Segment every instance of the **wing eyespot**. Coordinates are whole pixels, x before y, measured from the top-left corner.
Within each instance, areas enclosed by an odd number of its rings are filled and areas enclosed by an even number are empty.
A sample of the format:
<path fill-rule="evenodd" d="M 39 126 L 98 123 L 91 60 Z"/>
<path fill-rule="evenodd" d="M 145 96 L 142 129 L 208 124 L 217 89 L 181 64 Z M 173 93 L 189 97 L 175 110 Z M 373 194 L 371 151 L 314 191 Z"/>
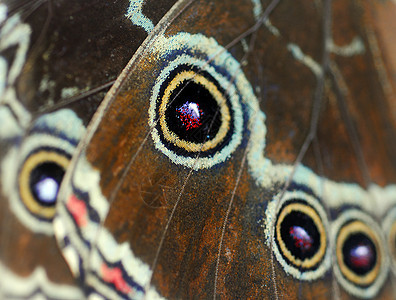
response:
<path fill-rule="evenodd" d="M 335 276 L 340 284 L 350 293 L 355 296 L 362 298 L 369 298 L 376 295 L 386 280 L 389 268 L 389 260 L 385 248 L 386 243 L 381 230 L 377 223 L 368 215 L 363 211 L 355 209 L 348 209 L 341 214 L 332 224 L 332 236 L 334 247 L 334 251 L 335 263 L 333 267 Z"/>
<path fill-rule="evenodd" d="M 150 102 L 148 123 L 155 148 L 164 154 L 174 163 L 196 170 L 207 169 L 224 162 L 229 159 L 240 144 L 244 142 L 244 132 L 247 128 L 245 123 L 248 108 L 246 107 L 247 93 L 250 97 L 251 88 L 234 58 L 212 39 L 199 34 L 193 35 L 182 33 L 158 44 L 156 48 L 159 61 L 166 61 L 165 65 L 161 64 L 155 67 L 156 79 L 151 88 Z"/>
<path fill-rule="evenodd" d="M 375 233 L 370 227 L 360 221 L 352 221 L 352 222 L 345 224 L 340 230 L 337 236 L 336 246 L 337 262 L 344 277 L 353 283 L 364 286 L 373 283 L 379 272 L 381 259 L 379 249 L 379 242 L 380 242 Z"/>
<path fill-rule="evenodd" d="M 155 118 L 159 122 L 153 122 L 155 129 L 154 138 L 160 142 L 168 151 L 170 157 L 178 157 L 177 163 L 185 161 L 187 165 L 199 156 L 204 161 L 203 165 L 209 165 L 211 160 L 217 156 L 235 139 L 234 132 L 236 126 L 235 121 L 235 113 L 236 109 L 227 91 L 209 72 L 192 65 L 181 64 L 175 67 L 161 84 L 155 106 Z M 240 100 L 234 94 L 234 102 Z"/>
<path fill-rule="evenodd" d="M 55 213 L 55 207 L 58 191 L 66 169 L 70 161 L 70 157 L 54 150 L 40 150 L 27 157 L 22 166 L 19 174 L 18 187 L 21 199 L 28 211 L 40 218 L 51 220 Z"/>
<path fill-rule="evenodd" d="M 304 187 L 298 188 L 285 191 L 282 195 L 282 199 L 278 201 L 273 201 L 267 210 L 267 225 L 266 233 L 268 237 L 272 236 L 273 241 L 272 246 L 272 250 L 277 260 L 286 272 L 299 280 L 310 281 L 314 280 L 322 276 L 330 268 L 331 262 L 331 251 L 329 251 L 328 222 L 326 213 L 318 198 Z"/>
<path fill-rule="evenodd" d="M 20 143 L 9 149 L 0 167 L 2 189 L 8 199 L 11 211 L 24 226 L 37 233 L 42 233 L 48 235 L 53 235 L 54 230 L 52 222 L 55 214 L 58 192 L 66 170 L 68 169 L 70 160 L 80 139 L 85 131 L 85 127 L 80 118 L 71 109 L 61 109 L 55 112 L 43 115 L 34 121 L 30 129 L 21 139 Z"/>
<path fill-rule="evenodd" d="M 158 111 L 160 128 L 164 138 L 168 142 L 181 149 L 189 153 L 206 152 L 217 147 L 225 141 L 230 129 L 231 116 L 228 102 L 223 92 L 209 76 L 202 75 L 193 71 L 189 71 L 185 70 L 177 73 L 170 81 L 167 85 L 162 96 Z"/>
<path fill-rule="evenodd" d="M 283 256 L 289 263 L 302 270 L 309 270 L 315 268 L 322 260 L 325 254 L 327 246 L 327 240 L 324 226 L 319 215 L 314 208 L 310 206 L 298 199 L 294 199 L 282 207 L 277 218 L 276 227 L 276 241 Z"/>

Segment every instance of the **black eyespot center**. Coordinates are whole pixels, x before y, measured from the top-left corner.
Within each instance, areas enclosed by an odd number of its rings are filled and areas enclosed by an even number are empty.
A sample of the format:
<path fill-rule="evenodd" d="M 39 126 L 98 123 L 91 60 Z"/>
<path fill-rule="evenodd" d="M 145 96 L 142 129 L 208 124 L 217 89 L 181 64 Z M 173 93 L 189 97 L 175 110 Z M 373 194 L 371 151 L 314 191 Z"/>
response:
<path fill-rule="evenodd" d="M 374 269 L 377 259 L 377 253 L 375 245 L 371 238 L 363 233 L 359 232 L 350 235 L 344 242 L 342 247 L 343 259 L 346 266 L 353 271 L 356 275 L 365 275 Z"/>
<path fill-rule="evenodd" d="M 201 158 L 210 157 L 220 152 L 231 142 L 234 135 L 235 125 L 235 103 L 237 96 L 232 96 L 224 90 L 221 84 L 212 76 L 207 72 L 195 66 L 184 65 L 180 65 L 169 73 L 166 80 L 160 86 L 155 109 L 156 119 L 155 124 L 159 139 L 166 148 L 179 156 L 188 157 L 195 157 L 198 152 Z M 231 103 L 233 98 L 234 107 Z"/>
<path fill-rule="evenodd" d="M 51 221 L 55 213 L 55 205 L 57 198 L 59 189 L 65 172 L 70 162 L 70 156 L 60 149 L 54 148 L 40 148 L 34 152 L 30 153 L 24 161 L 19 171 L 18 185 L 19 195 L 24 206 L 29 213 L 42 220 Z"/>
<path fill-rule="evenodd" d="M 169 129 L 175 133 L 179 138 L 189 142 L 199 143 L 203 143 L 215 137 L 221 125 L 221 115 L 219 105 L 210 92 L 202 85 L 190 80 L 185 80 L 172 91 L 170 98 L 170 103 L 166 111 L 165 116 Z"/>
<path fill-rule="evenodd" d="M 318 250 L 320 245 L 320 235 L 318 230 L 314 222 L 311 217 L 304 213 L 296 211 L 292 211 L 285 217 L 280 225 L 281 227 L 281 236 L 286 246 L 293 255 L 298 258 L 302 260 L 308 258 L 312 258 Z"/>
<path fill-rule="evenodd" d="M 362 214 L 363 219 L 351 219 L 340 226 L 336 236 L 336 245 L 337 265 L 343 277 L 356 286 L 366 287 L 375 283 L 379 277 L 384 266 L 383 261 L 384 254 L 380 235 L 378 234 L 379 230 L 374 222 Z"/>
<path fill-rule="evenodd" d="M 284 204 L 278 213 L 276 225 L 276 243 L 281 254 L 286 261 L 301 271 L 316 270 L 324 258 L 326 253 L 327 240 L 323 222 L 320 214 L 310 205 L 301 199 L 292 199 Z"/>
<path fill-rule="evenodd" d="M 35 200 L 44 206 L 54 206 L 56 202 L 58 191 L 65 172 L 64 168 L 58 164 L 54 162 L 46 162 L 38 165 L 33 169 L 30 175 L 30 180 L 29 185 L 33 196 Z"/>

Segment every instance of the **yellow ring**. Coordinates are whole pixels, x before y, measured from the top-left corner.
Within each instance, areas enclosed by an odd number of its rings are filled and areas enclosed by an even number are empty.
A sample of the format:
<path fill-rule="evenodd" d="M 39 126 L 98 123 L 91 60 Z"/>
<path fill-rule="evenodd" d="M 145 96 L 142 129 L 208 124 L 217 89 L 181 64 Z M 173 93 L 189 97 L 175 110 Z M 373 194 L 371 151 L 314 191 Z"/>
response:
<path fill-rule="evenodd" d="M 206 151 L 215 148 L 225 137 L 229 131 L 231 118 L 229 108 L 228 108 L 226 99 L 222 93 L 218 89 L 215 84 L 207 79 L 203 76 L 192 71 L 184 71 L 176 75 L 165 90 L 159 109 L 159 121 L 165 139 L 167 140 L 176 146 L 190 152 L 197 152 Z M 221 125 L 215 137 L 212 139 L 204 143 L 195 143 L 186 141 L 181 139 L 173 132 L 167 126 L 165 118 L 165 114 L 171 93 L 183 82 L 190 80 L 206 88 L 212 95 L 217 102 L 220 108 Z"/>
<path fill-rule="evenodd" d="M 390 251 L 392 255 L 393 260 L 396 260 L 396 226 L 396 222 L 394 222 L 391 227 L 390 230 L 388 237 L 388 242 Z"/>
<path fill-rule="evenodd" d="M 337 237 L 336 248 L 337 260 L 341 271 L 347 279 L 356 284 L 361 285 L 367 285 L 371 284 L 375 280 L 378 275 L 380 268 L 381 254 L 379 248 L 378 238 L 372 229 L 362 222 L 360 221 L 354 221 L 350 223 L 341 228 Z M 345 265 L 343 258 L 342 250 L 344 243 L 349 236 L 357 233 L 362 233 L 370 237 L 375 246 L 376 253 L 377 259 L 374 269 L 365 275 L 363 276 L 355 274 L 349 267 Z"/>
<path fill-rule="evenodd" d="M 69 164 L 69 159 L 63 155 L 55 152 L 45 150 L 35 153 L 28 157 L 24 164 L 20 173 L 19 180 L 19 190 L 22 200 L 24 204 L 32 213 L 45 218 L 50 219 L 54 217 L 55 211 L 55 207 L 47 207 L 39 204 L 35 199 L 30 189 L 30 177 L 31 173 L 38 165 L 51 162 L 56 164 L 62 167 L 66 170 Z"/>
<path fill-rule="evenodd" d="M 278 218 L 276 229 L 276 233 L 280 248 L 283 253 L 287 258 L 291 262 L 297 267 L 308 268 L 306 269 L 312 268 L 321 261 L 325 254 L 327 242 L 325 230 L 324 226 L 317 212 L 310 206 L 299 203 L 292 203 L 283 208 Z M 312 219 L 318 230 L 320 237 L 320 246 L 316 254 L 311 258 L 302 260 L 298 258 L 294 257 L 285 244 L 282 239 L 281 232 L 281 225 L 286 216 L 290 214 L 292 211 L 301 212 L 307 215 Z"/>

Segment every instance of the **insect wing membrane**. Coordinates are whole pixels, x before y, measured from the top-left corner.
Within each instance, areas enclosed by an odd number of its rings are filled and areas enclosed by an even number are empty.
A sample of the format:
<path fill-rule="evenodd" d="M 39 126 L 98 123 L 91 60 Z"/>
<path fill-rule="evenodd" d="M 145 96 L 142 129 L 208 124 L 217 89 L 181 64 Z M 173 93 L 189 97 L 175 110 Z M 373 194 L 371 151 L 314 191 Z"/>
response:
<path fill-rule="evenodd" d="M 376 70 L 365 7 L 356 2 L 329 1 L 319 4 L 311 1 L 268 3 L 262 7 L 254 1 L 179 1 L 158 24 L 130 62 L 98 111 L 85 146 L 81 148 L 62 190 L 59 214 L 55 221 L 56 234 L 64 255 L 72 270 L 92 294 L 112 298 L 179 298 L 220 296 L 226 298 L 328 298 L 334 295 L 344 298 L 390 298 L 393 292 L 387 236 L 393 227 L 391 209 L 395 200 L 395 171 L 391 143 L 378 133 L 386 129 L 392 137 L 395 133 L 391 110 L 376 111 L 382 123 L 364 118 L 370 109 L 370 95 L 375 95 L 376 109 L 388 104 Z M 376 149 L 385 155 L 373 162 L 371 148 L 377 138 L 381 141 Z M 359 90 L 353 76 L 368 84 Z M 336 17 L 347 14 L 346 23 L 336 23 Z M 269 20 L 259 19 L 269 13 Z"/>

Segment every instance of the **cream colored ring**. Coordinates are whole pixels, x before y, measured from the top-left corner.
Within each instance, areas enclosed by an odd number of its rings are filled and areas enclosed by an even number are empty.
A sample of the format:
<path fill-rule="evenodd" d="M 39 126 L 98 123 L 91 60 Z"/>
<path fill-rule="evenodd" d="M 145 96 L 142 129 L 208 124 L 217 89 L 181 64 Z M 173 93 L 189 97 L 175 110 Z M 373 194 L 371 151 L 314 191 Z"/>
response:
<path fill-rule="evenodd" d="M 230 127 L 231 117 L 226 99 L 214 83 L 210 81 L 203 76 L 193 71 L 183 71 L 175 76 L 164 91 L 159 108 L 159 119 L 160 125 L 164 138 L 169 142 L 180 148 L 182 148 L 189 152 L 203 152 L 215 148 L 225 137 L 229 131 Z M 221 125 L 215 137 L 212 139 L 204 143 L 195 143 L 186 141 L 181 139 L 173 132 L 168 127 L 165 118 L 165 113 L 168 106 L 170 96 L 175 89 L 183 82 L 188 80 L 192 81 L 204 87 L 209 91 L 220 107 Z"/>
<path fill-rule="evenodd" d="M 317 212 L 310 206 L 299 203 L 292 203 L 283 208 L 278 218 L 278 221 L 276 227 L 276 237 L 278 241 L 281 250 L 288 260 L 298 267 L 306 268 L 307 269 L 315 267 L 323 258 L 325 254 L 326 250 L 327 242 L 325 229 L 323 224 Z M 281 225 L 286 216 L 293 212 L 301 212 L 309 216 L 312 220 L 316 226 L 320 236 L 320 246 L 316 254 L 311 258 L 302 260 L 294 257 L 285 244 L 281 236 Z"/>
<path fill-rule="evenodd" d="M 69 159 L 65 156 L 56 152 L 44 150 L 33 154 L 28 157 L 24 164 L 20 173 L 19 180 L 19 190 L 21 197 L 22 201 L 27 208 L 32 213 L 45 218 L 50 219 L 54 217 L 55 211 L 55 207 L 49 207 L 41 205 L 36 201 L 30 189 L 30 176 L 32 171 L 39 165 L 45 163 L 54 163 L 62 167 L 66 170 L 69 164 Z"/>

